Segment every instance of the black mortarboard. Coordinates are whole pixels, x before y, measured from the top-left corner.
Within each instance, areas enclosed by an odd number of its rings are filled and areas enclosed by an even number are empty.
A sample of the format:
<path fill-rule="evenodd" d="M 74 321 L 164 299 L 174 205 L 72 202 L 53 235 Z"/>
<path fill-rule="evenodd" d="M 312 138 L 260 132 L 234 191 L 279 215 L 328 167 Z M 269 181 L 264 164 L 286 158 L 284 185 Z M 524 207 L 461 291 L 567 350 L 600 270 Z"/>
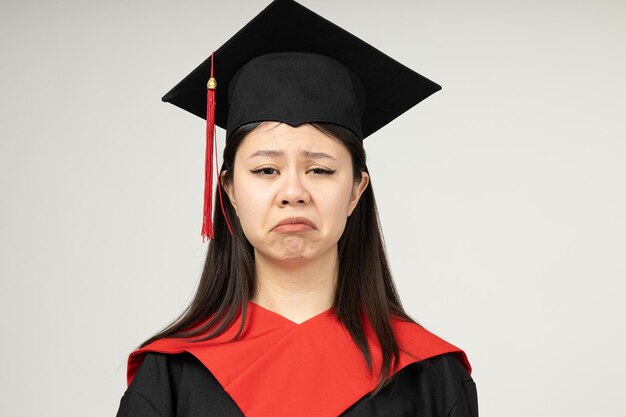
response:
<path fill-rule="evenodd" d="M 166 94 L 162 99 L 201 117 L 207 118 L 207 150 L 204 218 L 202 235 L 212 238 L 211 214 L 212 174 L 214 143 L 214 124 L 227 130 L 227 139 L 235 129 L 246 123 L 269 120 L 283 122 L 295 126 L 309 122 L 331 122 L 352 130 L 359 138 L 364 139 L 433 93 L 441 89 L 439 85 L 401 64 L 355 36 L 292 0 L 275 0 Z"/>

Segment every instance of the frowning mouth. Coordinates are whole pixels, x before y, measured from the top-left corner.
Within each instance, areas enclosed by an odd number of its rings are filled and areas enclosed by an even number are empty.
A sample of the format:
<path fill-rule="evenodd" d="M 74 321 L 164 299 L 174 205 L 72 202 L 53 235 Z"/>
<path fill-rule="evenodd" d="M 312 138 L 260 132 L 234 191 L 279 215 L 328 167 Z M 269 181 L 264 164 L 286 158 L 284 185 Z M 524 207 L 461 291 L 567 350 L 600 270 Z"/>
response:
<path fill-rule="evenodd" d="M 282 220 L 276 224 L 272 230 L 276 232 L 305 232 L 317 229 L 312 221 L 304 217 L 290 217 Z"/>

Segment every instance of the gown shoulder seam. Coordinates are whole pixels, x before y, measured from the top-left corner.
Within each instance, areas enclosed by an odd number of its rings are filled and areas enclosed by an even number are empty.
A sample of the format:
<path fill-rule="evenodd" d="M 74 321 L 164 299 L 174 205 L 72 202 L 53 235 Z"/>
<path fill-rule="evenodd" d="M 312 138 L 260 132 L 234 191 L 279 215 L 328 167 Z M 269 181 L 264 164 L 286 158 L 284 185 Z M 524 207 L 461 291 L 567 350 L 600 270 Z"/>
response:
<path fill-rule="evenodd" d="M 163 417 L 163 416 L 159 409 L 144 395 L 140 392 L 134 389 L 127 389 L 126 394 L 132 393 L 137 395 L 151 407 L 158 415 L 158 416 Z"/>

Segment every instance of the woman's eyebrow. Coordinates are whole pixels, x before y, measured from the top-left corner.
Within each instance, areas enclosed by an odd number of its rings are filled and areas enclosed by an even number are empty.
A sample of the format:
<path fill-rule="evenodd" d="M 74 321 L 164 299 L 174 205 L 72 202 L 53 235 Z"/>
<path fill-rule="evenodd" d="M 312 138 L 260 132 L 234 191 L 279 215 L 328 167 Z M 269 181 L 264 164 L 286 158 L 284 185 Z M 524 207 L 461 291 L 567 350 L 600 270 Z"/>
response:
<path fill-rule="evenodd" d="M 258 156 L 275 157 L 279 157 L 284 155 L 285 154 L 281 151 L 271 150 L 259 150 L 255 152 L 247 159 L 251 159 Z"/>
<path fill-rule="evenodd" d="M 248 159 L 250 159 L 259 156 L 274 157 L 280 157 L 284 156 L 284 152 L 275 150 L 258 150 L 251 155 Z M 322 159 L 327 158 L 325 159 L 337 160 L 329 155 L 325 153 L 321 152 L 315 152 L 304 150 L 300 152 L 300 155 L 307 158 Z"/>

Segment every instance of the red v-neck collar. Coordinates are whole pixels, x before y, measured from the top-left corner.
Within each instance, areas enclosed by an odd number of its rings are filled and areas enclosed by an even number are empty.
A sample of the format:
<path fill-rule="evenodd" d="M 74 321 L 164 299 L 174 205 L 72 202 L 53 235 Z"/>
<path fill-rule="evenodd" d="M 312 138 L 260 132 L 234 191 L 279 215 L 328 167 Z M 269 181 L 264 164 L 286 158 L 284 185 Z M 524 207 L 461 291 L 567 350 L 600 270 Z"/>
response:
<path fill-rule="evenodd" d="M 300 323 L 295 322 L 292 320 L 287 318 L 280 314 L 262 306 L 252 301 L 248 301 L 248 308 L 254 310 L 258 310 L 258 314 L 265 314 L 274 315 L 286 322 L 286 325 L 296 326 L 300 326 L 305 325 L 309 322 L 330 314 L 332 314 L 332 307 L 323 311 Z"/>
<path fill-rule="evenodd" d="M 131 381 L 147 352 L 176 353 L 189 352 L 204 364 L 247 417 L 329 417 L 338 415 L 375 388 L 377 372 L 372 375 L 368 373 L 363 356 L 347 330 L 337 318 L 332 308 L 324 311 L 301 323 L 297 323 L 249 300 L 245 326 L 238 340 L 230 341 L 241 326 L 241 313 L 223 335 L 203 342 L 192 342 L 182 339 L 160 339 L 132 353 L 128 363 L 128 385 Z M 471 367 L 463 351 L 416 324 L 393 319 L 392 326 L 399 345 L 417 358 L 401 353 L 399 370 L 411 363 L 449 352 L 457 352 L 467 370 L 471 373 Z M 379 370 L 382 356 L 371 324 L 363 316 L 365 332 L 372 355 L 375 370 Z"/>

